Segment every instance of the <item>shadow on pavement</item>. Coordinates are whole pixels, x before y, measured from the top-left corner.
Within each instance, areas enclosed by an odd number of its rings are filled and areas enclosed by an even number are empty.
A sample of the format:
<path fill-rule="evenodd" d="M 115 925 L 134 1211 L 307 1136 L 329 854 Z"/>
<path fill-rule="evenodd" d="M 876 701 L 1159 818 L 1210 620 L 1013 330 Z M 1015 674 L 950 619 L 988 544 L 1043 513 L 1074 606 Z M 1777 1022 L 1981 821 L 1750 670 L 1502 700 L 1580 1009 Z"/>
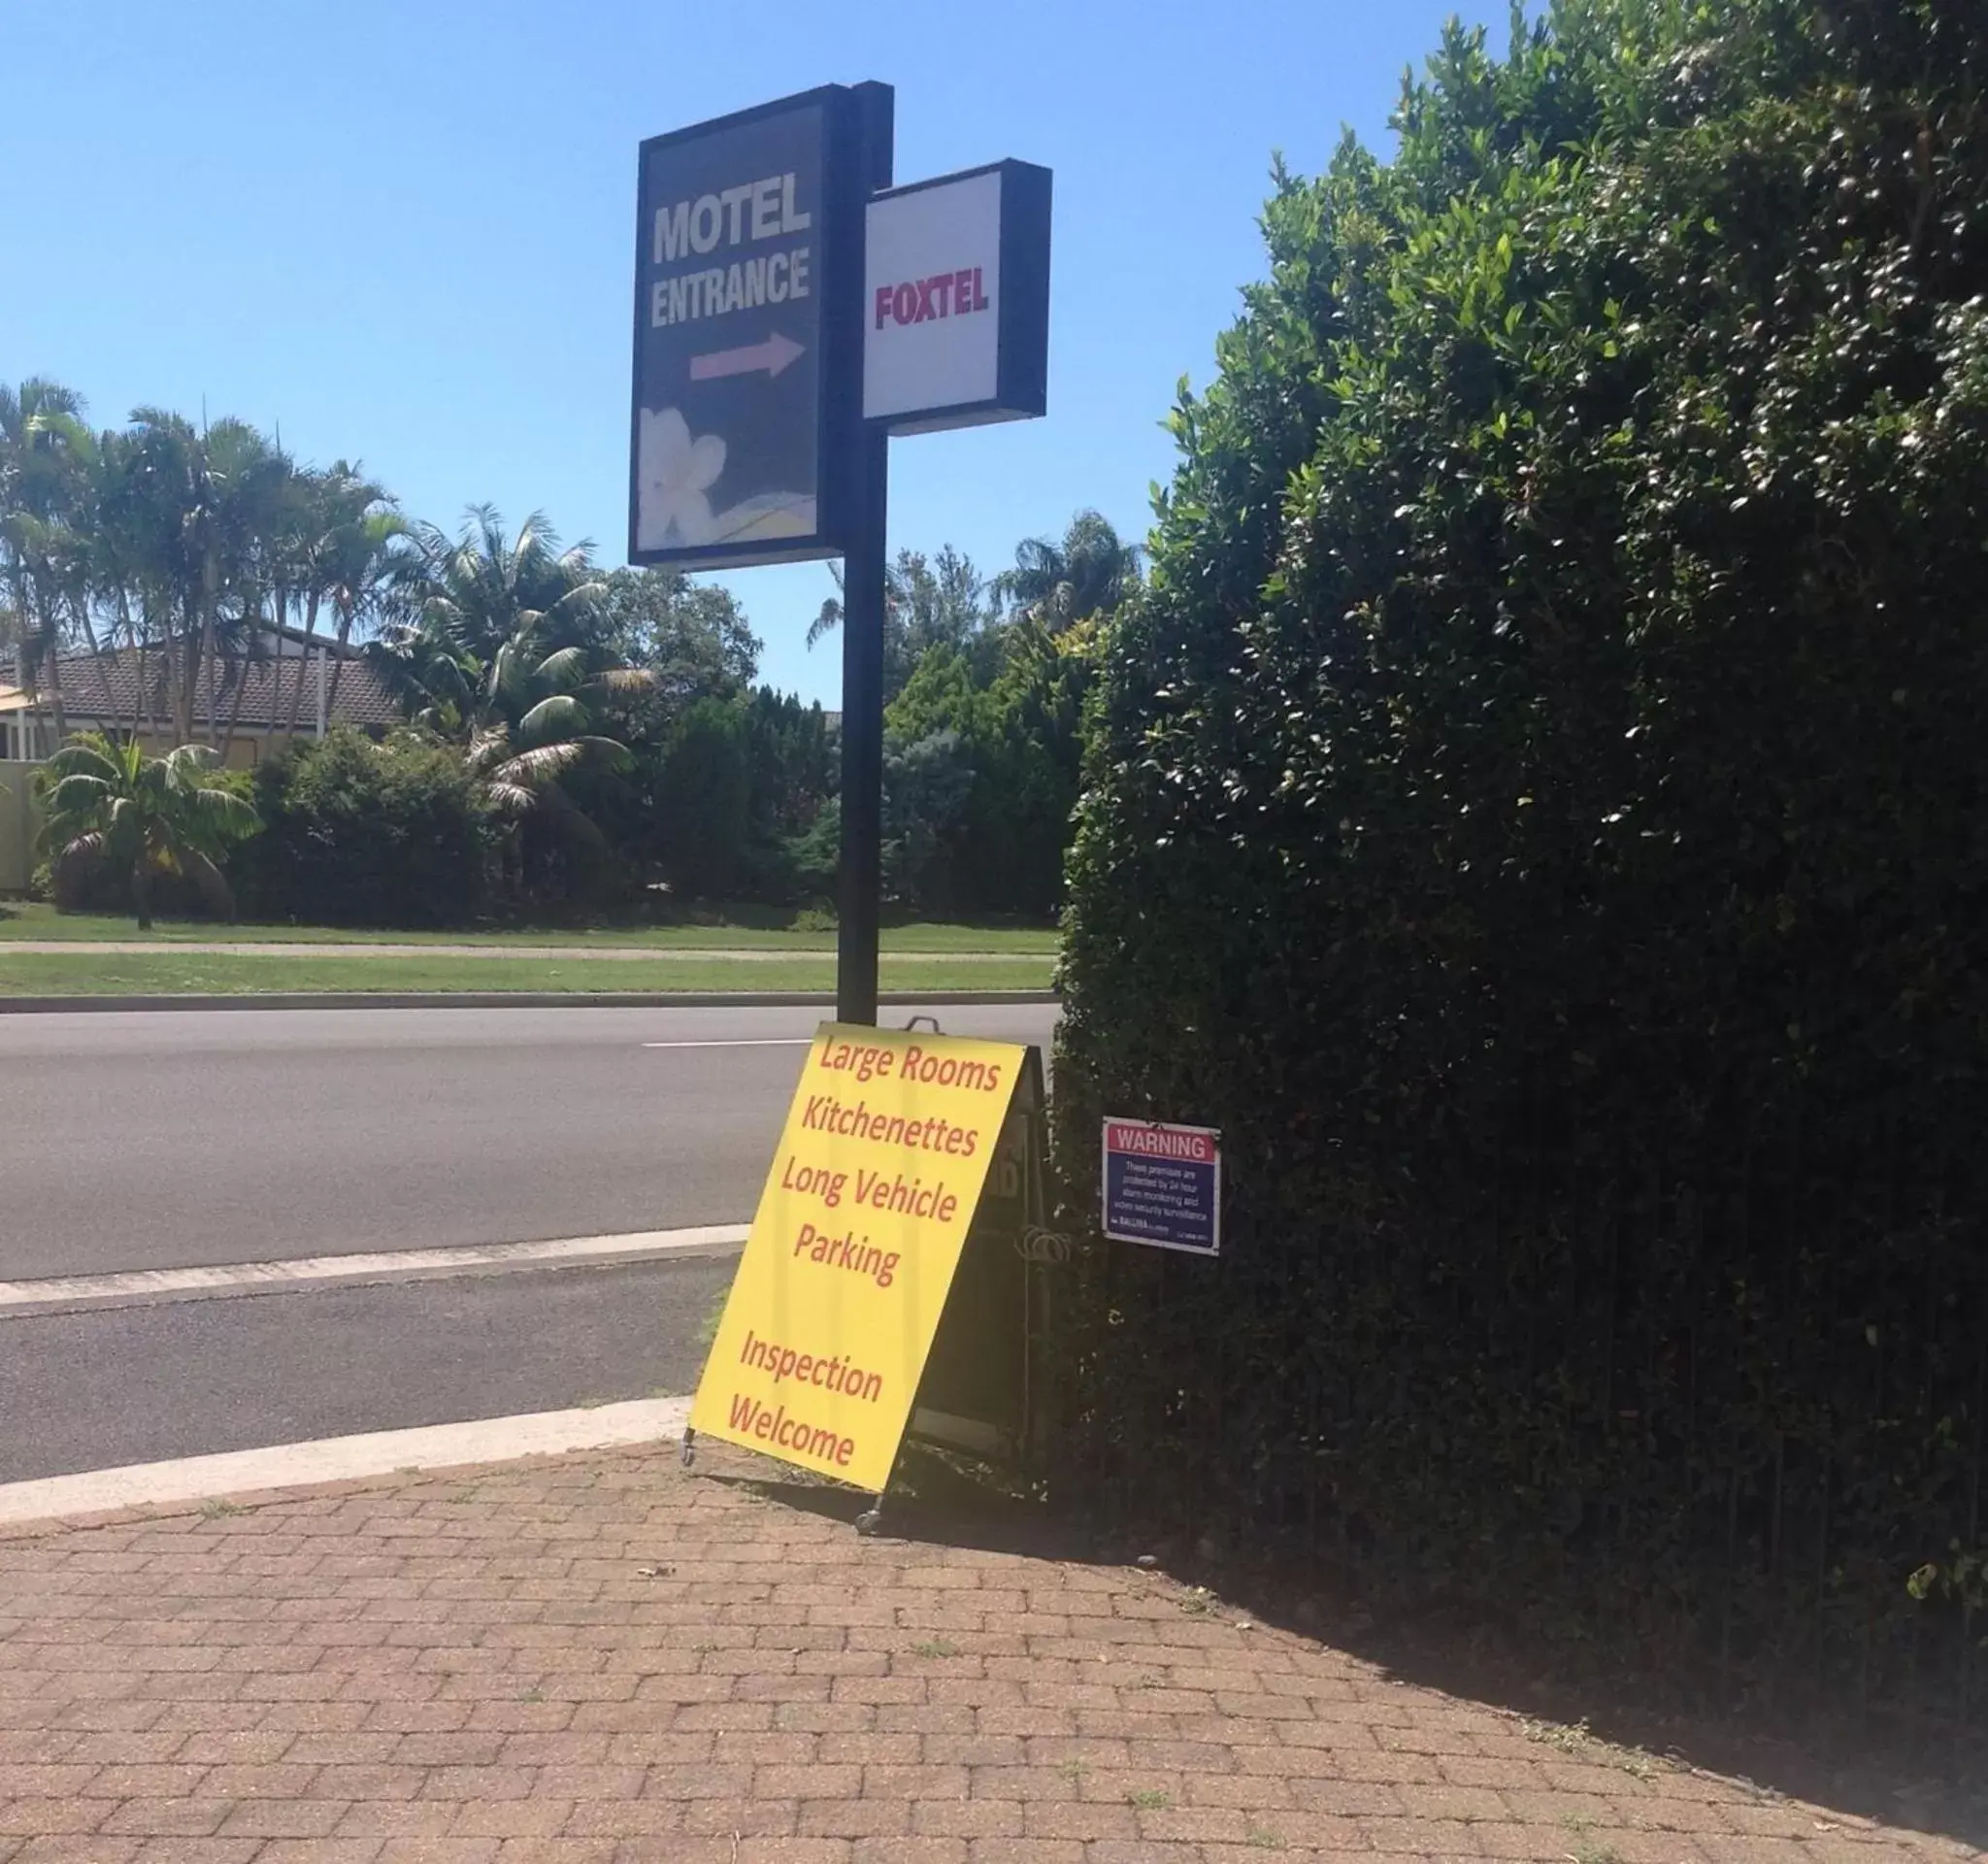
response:
<path fill-rule="evenodd" d="M 1597 1649 L 1576 1660 L 1524 1646 L 1498 1626 L 1321 1590 L 1298 1574 L 1218 1565 L 1176 1545 L 1111 1545 L 1086 1526 L 1025 1497 L 991 1489 L 940 1463 L 918 1464 L 908 1493 L 890 1492 L 879 1532 L 884 1538 L 1084 1565 L 1144 1567 L 1178 1586 L 1189 1610 L 1220 1612 L 1317 1641 L 1403 1681 L 1515 1714 L 1544 1754 L 1617 1765 L 1638 1778 L 1677 1767 L 1739 1779 L 1760 1791 L 1856 1817 L 1945 1836 L 1988 1853 L 1988 1747 L 1979 1729 L 1849 1718 L 1802 1708 L 1727 1713 L 1685 1702 L 1674 1685 L 1622 1679 L 1620 1658 Z M 863 1493 L 822 1483 L 713 1474 L 709 1479 L 850 1528 L 873 1502 Z"/>

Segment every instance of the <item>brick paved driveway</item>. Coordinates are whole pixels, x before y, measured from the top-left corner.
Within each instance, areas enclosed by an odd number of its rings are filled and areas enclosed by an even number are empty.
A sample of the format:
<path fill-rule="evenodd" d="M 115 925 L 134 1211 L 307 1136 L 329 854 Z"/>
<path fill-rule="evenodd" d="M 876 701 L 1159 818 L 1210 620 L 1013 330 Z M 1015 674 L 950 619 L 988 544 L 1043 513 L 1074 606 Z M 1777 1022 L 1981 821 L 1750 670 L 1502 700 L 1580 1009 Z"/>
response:
<path fill-rule="evenodd" d="M 654 1859 L 690 1864 L 1157 1864 L 1353 1853 L 1637 1864 L 1876 1864 L 1885 1857 L 1973 1856 L 1961 1847 L 1793 1803 L 1400 1681 L 1330 1646 L 1261 1628 L 1157 1575 L 930 1545 L 859 1541 L 845 1524 L 732 1481 L 750 1466 L 718 1452 L 712 1481 L 656 1450 L 569 1457 L 0 1539 L 0 1864 L 53 1858 L 240 1860 Z"/>

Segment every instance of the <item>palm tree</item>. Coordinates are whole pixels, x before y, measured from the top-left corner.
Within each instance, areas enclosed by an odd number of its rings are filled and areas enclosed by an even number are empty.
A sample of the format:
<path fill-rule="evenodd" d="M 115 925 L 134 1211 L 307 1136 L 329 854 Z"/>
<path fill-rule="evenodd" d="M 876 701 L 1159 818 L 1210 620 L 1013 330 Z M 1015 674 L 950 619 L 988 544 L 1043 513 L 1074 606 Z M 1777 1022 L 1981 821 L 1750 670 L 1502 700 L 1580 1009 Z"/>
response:
<path fill-rule="evenodd" d="M 139 505 L 145 578 L 158 588 L 162 646 L 174 736 L 189 740 L 194 699 L 205 690 L 212 738 L 220 736 L 215 692 L 216 667 L 224 655 L 234 664 L 248 660 L 260 646 L 254 624 L 275 573 L 266 551 L 292 472 L 289 460 L 250 424 L 229 417 L 199 429 L 176 414 L 150 407 L 134 410 L 130 469 Z"/>
<path fill-rule="evenodd" d="M 272 517 L 271 529 L 264 545 L 270 571 L 270 619 L 279 628 L 298 619 L 305 634 L 313 636 L 325 594 L 325 580 L 320 567 L 318 547 L 329 476 L 313 468 L 298 468 L 291 471 Z M 269 704 L 271 725 L 283 721 L 284 672 L 289 659 L 296 658 L 297 670 L 287 716 L 288 736 L 293 736 L 307 682 L 309 650 L 290 656 L 280 640 L 276 645 Z"/>
<path fill-rule="evenodd" d="M 592 642 L 588 624 L 607 587 L 594 574 L 590 543 L 583 541 L 566 549 L 542 512 L 529 515 L 514 536 L 506 536 L 502 516 L 490 505 L 471 506 L 463 531 L 453 540 L 432 524 L 419 526 L 414 534 L 421 561 L 415 606 L 420 626 L 483 663 L 491 661 L 502 645 L 529 632 L 550 649 Z"/>
<path fill-rule="evenodd" d="M 56 488 L 38 539 L 45 573 L 58 611 L 49 631 L 51 655 L 66 631 L 86 649 L 105 716 L 116 713 L 116 693 L 95 623 L 107 473 L 105 449 L 112 437 L 96 435 L 78 413 L 43 412 L 29 427 L 50 468 Z M 57 708 L 62 704 L 59 659 L 50 662 L 55 678 L 54 694 Z"/>
<path fill-rule="evenodd" d="M 218 778 L 216 754 L 211 748 L 184 744 L 161 757 L 148 757 L 136 743 L 116 744 L 98 733 L 83 733 L 62 747 L 48 763 L 42 781 L 46 817 L 40 841 L 52 857 L 59 898 L 71 893 L 88 871 L 101 867 L 127 874 L 139 929 L 150 929 L 150 882 L 160 873 L 178 873 L 193 881 L 214 907 L 233 916 L 233 895 L 219 865 L 228 845 L 256 832 L 261 825 L 255 810 Z"/>
<path fill-rule="evenodd" d="M 353 516 L 332 533 L 328 561 L 329 592 L 337 624 L 338 656 L 332 663 L 327 704 L 335 703 L 344 661 L 355 625 L 363 619 L 377 624 L 390 616 L 411 588 L 418 586 L 419 557 L 412 547 L 413 527 L 393 507 L 382 488 L 357 478 L 354 469 L 345 484 L 348 501 L 357 508 Z"/>
<path fill-rule="evenodd" d="M 934 647 L 964 649 L 981 635 L 993 616 L 986 601 L 990 586 L 968 557 L 948 543 L 930 560 L 921 552 L 904 549 L 886 565 L 883 629 L 883 682 L 886 704 L 902 690 L 925 653 Z M 838 595 L 824 600 L 805 638 L 810 649 L 844 622 L 844 574 L 841 564 L 829 565 Z"/>
<path fill-rule="evenodd" d="M 290 588 L 302 603 L 303 633 L 315 639 L 320 607 L 329 600 L 335 620 L 338 656 L 333 658 L 325 700 L 327 711 L 335 704 L 346 653 L 356 626 L 363 622 L 377 623 L 392 613 L 401 594 L 417 582 L 421 557 L 408 543 L 414 532 L 383 486 L 366 477 L 359 465 L 339 459 L 328 471 L 298 475 Z M 297 678 L 286 718 L 286 738 L 294 739 L 301 715 L 309 648 L 298 658 Z"/>
<path fill-rule="evenodd" d="M 1097 512 L 1087 509 L 1073 518 L 1060 543 L 1045 539 L 1028 539 L 1017 547 L 1015 568 L 995 578 L 995 593 L 1056 633 L 1093 615 L 1111 612 L 1139 584 L 1143 553 L 1138 546 L 1123 544 L 1111 524 Z"/>
<path fill-rule="evenodd" d="M 592 840 L 599 834 L 559 781 L 588 761 L 618 771 L 627 768 L 631 754 L 619 741 L 591 732 L 593 711 L 609 693 L 644 683 L 646 676 L 628 669 L 590 671 L 586 649 L 573 645 L 539 658 L 530 636 L 522 635 L 503 645 L 483 677 L 470 729 L 466 764 L 499 813 L 518 818 L 540 813 Z"/>
<path fill-rule="evenodd" d="M 60 673 L 60 651 L 74 589 L 78 537 L 73 526 L 89 470 L 83 459 L 88 438 L 83 397 L 58 383 L 31 377 L 15 389 L 0 383 L 0 577 L 4 577 L 14 618 L 20 685 L 34 699 L 47 684 L 58 739 L 65 727 Z"/>
<path fill-rule="evenodd" d="M 176 611 L 172 586 L 163 574 L 158 516 L 149 503 L 152 488 L 143 436 L 134 430 L 106 430 L 98 439 L 96 493 L 89 543 L 89 572 L 93 598 L 103 616 L 109 642 L 133 653 L 137 674 L 128 731 L 157 737 L 160 732 L 149 664 L 155 652 L 169 657 Z"/>
<path fill-rule="evenodd" d="M 414 616 L 391 624 L 364 651 L 415 725 L 460 747 L 465 765 L 495 812 L 518 827 L 535 816 L 560 831 L 597 842 L 599 832 L 563 782 L 584 766 L 622 770 L 630 759 L 625 745 L 593 730 L 595 712 L 611 695 L 647 688 L 654 676 L 620 664 L 594 643 L 594 606 L 604 594 L 584 544 L 565 550 L 542 515 L 534 514 L 510 537 L 492 507 L 472 507 L 464 532 L 454 540 L 429 526 L 415 534 L 421 561 L 414 585 L 397 584 Z"/>
<path fill-rule="evenodd" d="M 590 669 L 588 649 L 573 645 L 543 655 L 528 624 L 483 666 L 415 626 L 367 646 L 367 657 L 400 697 L 415 727 L 458 746 L 466 769 L 494 814 L 512 825 L 506 864 L 514 867 L 519 851 L 518 836 L 527 820 L 538 819 L 558 833 L 596 845 L 603 839 L 564 782 L 583 767 L 621 771 L 632 761 L 624 744 L 592 730 L 595 708 L 612 693 L 645 687 L 653 676 L 626 668 Z"/>

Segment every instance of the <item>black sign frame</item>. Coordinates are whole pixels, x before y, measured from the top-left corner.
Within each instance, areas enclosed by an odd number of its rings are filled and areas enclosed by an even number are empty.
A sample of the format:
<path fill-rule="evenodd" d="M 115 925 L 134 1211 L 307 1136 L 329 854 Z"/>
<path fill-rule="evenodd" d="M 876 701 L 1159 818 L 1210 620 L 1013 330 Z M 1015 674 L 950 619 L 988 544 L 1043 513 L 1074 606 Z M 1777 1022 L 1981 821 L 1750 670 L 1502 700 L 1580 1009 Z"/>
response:
<path fill-rule="evenodd" d="M 863 150 L 880 134 L 888 150 L 894 97 L 890 85 L 868 83 L 822 86 L 643 141 L 639 150 L 633 312 L 628 497 L 628 562 L 642 566 L 671 566 L 689 571 L 813 560 L 846 554 L 859 515 L 854 471 L 861 435 L 861 299 L 865 205 L 870 191 L 863 173 Z M 649 194 L 654 153 L 812 109 L 821 114 L 817 294 L 820 351 L 815 368 L 814 530 L 799 536 L 642 549 L 640 543 L 641 444 L 645 372 L 650 317 L 648 270 L 656 206 Z"/>

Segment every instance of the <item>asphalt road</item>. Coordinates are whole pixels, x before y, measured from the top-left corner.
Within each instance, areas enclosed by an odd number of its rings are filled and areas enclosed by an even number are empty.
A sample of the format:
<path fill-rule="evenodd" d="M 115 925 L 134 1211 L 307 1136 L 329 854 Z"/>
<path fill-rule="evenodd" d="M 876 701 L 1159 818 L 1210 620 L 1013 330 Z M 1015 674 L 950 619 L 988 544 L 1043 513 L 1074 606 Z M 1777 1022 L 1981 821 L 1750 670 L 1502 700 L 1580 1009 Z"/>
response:
<path fill-rule="evenodd" d="M 577 1008 L 99 1013 L 0 1016 L 0 1281 L 644 1231 L 749 1218 L 808 1038 L 823 1013 L 811 1009 L 604 1009 Z M 951 1006 L 935 1012 L 945 1031 L 1047 1044 L 1057 1012 L 1052 1006 Z"/>
<path fill-rule="evenodd" d="M 704 1361 L 703 1327 L 731 1280 L 733 1258 L 699 1257 L 648 1264 L 498 1274 L 0 1318 L 0 1482 L 330 1437 L 688 1392 Z"/>
<path fill-rule="evenodd" d="M 0 1016 L 0 1282 L 595 1235 L 743 1221 L 750 1215 L 817 1011 L 803 1009 L 572 1009 L 90 1014 Z M 486 1273 L 0 1316 L 0 1482 L 218 1451 L 688 1391 L 702 1363 L 705 1323 L 731 1278 L 731 1257 L 688 1256 L 654 1262 Z M 1052 1007 L 948 1006 L 936 1012 L 947 1031 L 1047 1044 L 1056 1013 Z"/>

